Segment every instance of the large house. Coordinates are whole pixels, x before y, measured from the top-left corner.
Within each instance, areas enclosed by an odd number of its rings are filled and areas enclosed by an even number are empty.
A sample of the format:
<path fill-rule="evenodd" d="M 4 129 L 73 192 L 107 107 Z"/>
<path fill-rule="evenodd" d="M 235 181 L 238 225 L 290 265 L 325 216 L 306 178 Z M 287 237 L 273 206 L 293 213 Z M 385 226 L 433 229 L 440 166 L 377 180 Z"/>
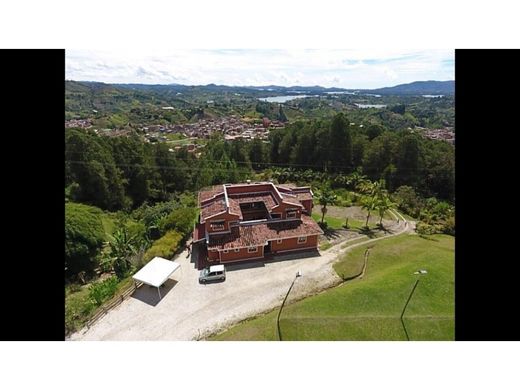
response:
<path fill-rule="evenodd" d="M 211 264 L 234 262 L 266 258 L 275 254 L 288 253 L 295 251 L 316 250 L 319 236 L 323 232 L 317 224 L 310 216 L 313 205 L 312 190 L 308 187 L 297 187 L 293 185 L 276 185 L 270 182 L 249 182 L 241 184 L 227 184 L 215 186 L 207 190 L 200 191 L 198 195 L 198 203 L 200 210 L 200 215 L 193 234 L 193 241 L 200 244 L 202 263 Z"/>

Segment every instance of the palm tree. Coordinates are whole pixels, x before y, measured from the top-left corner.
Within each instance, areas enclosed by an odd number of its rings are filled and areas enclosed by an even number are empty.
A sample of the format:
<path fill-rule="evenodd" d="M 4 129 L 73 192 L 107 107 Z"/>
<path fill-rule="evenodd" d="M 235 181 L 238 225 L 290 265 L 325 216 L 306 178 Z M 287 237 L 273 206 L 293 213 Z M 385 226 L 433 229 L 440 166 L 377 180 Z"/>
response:
<path fill-rule="evenodd" d="M 351 189 L 357 189 L 359 184 L 367 180 L 367 177 L 363 175 L 358 171 L 354 171 L 354 172 L 347 176 L 346 179 L 346 185 L 351 187 Z"/>
<path fill-rule="evenodd" d="M 364 196 L 361 201 L 362 205 L 362 209 L 363 209 L 367 210 L 368 214 L 367 213 L 366 223 L 365 227 L 368 228 L 368 224 L 371 212 L 376 208 L 377 202 L 377 201 L 376 197 L 372 196 Z"/>
<path fill-rule="evenodd" d="M 328 189 L 325 189 L 321 191 L 318 191 L 317 195 L 319 204 L 323 207 L 321 209 L 322 213 L 322 217 L 321 222 L 323 224 L 325 213 L 326 215 L 327 209 L 327 205 L 333 203 L 336 199 L 336 195 Z"/>
<path fill-rule="evenodd" d="M 363 194 L 369 196 L 373 196 L 374 194 L 374 189 L 375 191 L 374 184 L 376 183 L 373 183 L 369 180 L 361 180 L 357 182 L 356 189 Z"/>
<path fill-rule="evenodd" d="M 383 190 L 377 199 L 376 206 L 376 208 L 379 214 L 380 218 L 380 220 L 379 225 L 382 226 L 382 220 L 385 213 L 388 210 L 394 206 L 393 202 L 391 201 L 389 196 L 386 190 Z"/>

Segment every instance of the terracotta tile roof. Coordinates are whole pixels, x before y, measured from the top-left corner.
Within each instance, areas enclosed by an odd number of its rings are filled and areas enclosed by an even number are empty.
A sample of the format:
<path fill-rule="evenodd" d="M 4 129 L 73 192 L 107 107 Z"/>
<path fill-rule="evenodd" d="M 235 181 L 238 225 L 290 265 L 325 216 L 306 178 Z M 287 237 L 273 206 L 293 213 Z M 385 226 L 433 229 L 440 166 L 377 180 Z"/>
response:
<path fill-rule="evenodd" d="M 311 191 L 309 187 L 299 187 L 291 183 L 280 185 L 276 186 L 283 195 L 285 199 L 293 201 L 295 197 L 298 201 L 305 200 L 312 200 Z M 293 194 L 294 198 L 290 196 Z"/>
<path fill-rule="evenodd" d="M 298 187 L 296 184 L 292 183 L 286 183 L 282 184 L 279 184 L 275 186 L 280 189 L 281 187 L 282 189 L 285 188 L 290 189 Z"/>
<path fill-rule="evenodd" d="M 216 186 L 210 187 L 209 189 L 205 189 L 200 191 L 198 196 L 199 200 L 199 204 L 209 199 L 218 194 L 223 193 L 223 187 L 222 185 L 218 185 Z"/>
<path fill-rule="evenodd" d="M 287 203 L 292 204 L 299 206 L 303 208 L 303 206 L 296 196 L 292 194 L 283 194 L 283 202 L 287 204 Z"/>
<path fill-rule="evenodd" d="M 226 210 L 226 206 L 224 196 L 223 194 L 219 196 L 212 202 L 208 203 L 208 204 L 201 207 L 201 216 L 202 220 L 205 220 L 213 215 L 220 213 Z"/>
<path fill-rule="evenodd" d="M 294 194 L 299 201 L 306 200 L 312 200 L 313 198 L 310 192 L 299 192 L 301 193 L 296 193 Z"/>
<path fill-rule="evenodd" d="M 228 198 L 229 204 L 229 209 L 230 213 L 236 214 L 242 216 L 241 210 L 239 204 L 239 203 L 236 199 L 230 198 Z"/>
<path fill-rule="evenodd" d="M 275 199 L 272 193 L 266 193 L 262 194 L 255 194 L 249 195 L 245 194 L 237 195 L 230 195 L 228 199 L 234 199 L 238 204 L 243 203 L 264 202 L 268 210 L 270 210 L 278 204 Z"/>
<path fill-rule="evenodd" d="M 302 215 L 301 220 L 287 221 L 246 225 L 241 225 L 231 228 L 231 233 L 219 235 L 211 235 L 209 239 L 208 249 L 226 249 L 251 246 L 264 245 L 267 240 L 322 234 L 323 232 L 314 220 L 306 215 Z"/>
<path fill-rule="evenodd" d="M 231 213 L 242 216 L 240 207 L 240 203 L 263 202 L 269 211 L 279 204 L 280 200 L 278 194 L 274 190 L 274 186 L 270 183 L 258 183 L 254 184 L 234 185 L 233 188 L 240 187 L 253 191 L 263 187 L 265 191 L 266 184 L 269 184 L 272 190 L 261 193 L 243 194 L 228 194 L 229 210 Z M 202 220 L 205 220 L 213 215 L 220 213 L 226 210 L 224 191 L 224 186 L 218 185 L 200 191 L 198 197 Z M 297 187 L 293 184 L 276 186 L 282 194 L 283 202 L 290 203 L 303 207 L 300 200 L 311 200 L 312 196 L 308 187 Z"/>

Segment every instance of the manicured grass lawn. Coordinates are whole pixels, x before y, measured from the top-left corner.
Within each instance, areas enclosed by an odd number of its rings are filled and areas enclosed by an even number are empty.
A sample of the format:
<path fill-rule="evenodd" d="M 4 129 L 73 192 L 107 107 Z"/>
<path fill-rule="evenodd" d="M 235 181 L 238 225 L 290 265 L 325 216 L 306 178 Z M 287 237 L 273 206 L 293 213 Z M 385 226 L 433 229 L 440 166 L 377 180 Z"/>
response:
<path fill-rule="evenodd" d="M 328 228 L 333 229 L 339 229 L 344 228 L 345 219 L 340 219 L 335 217 L 329 216 L 326 213 L 324 220 L 327 224 Z M 365 226 L 365 221 L 361 221 L 349 218 L 349 229 L 357 229 L 361 228 Z M 317 222 L 321 222 L 321 213 L 312 213 L 312 218 Z M 369 223 L 369 227 L 372 229 L 376 227 L 376 224 L 372 223 Z"/>
<path fill-rule="evenodd" d="M 323 251 L 329 249 L 332 245 L 329 241 L 321 243 L 319 247 L 320 251 Z"/>
<path fill-rule="evenodd" d="M 404 320 L 411 340 L 454 340 L 454 237 L 436 234 L 433 241 L 410 235 L 403 235 L 374 243 L 369 256 L 366 272 L 363 279 L 354 279 L 328 291 L 284 307 L 280 322 L 283 340 L 406 340 L 406 335 L 399 319 L 400 314 L 418 276 L 420 281 L 405 313 Z M 217 340 L 276 340 L 276 310 L 268 314 L 243 323 L 213 338 Z M 347 253 L 334 267 L 340 276 L 346 278 L 360 272 L 366 247 L 364 245 Z M 418 269 L 426 269 L 429 273 L 422 275 L 413 275 Z"/>
<path fill-rule="evenodd" d="M 342 228 L 344 223 L 345 223 L 345 220 L 341 220 L 337 218 L 331 217 L 327 215 L 325 215 L 324 221 L 327 222 L 327 226 L 332 229 L 338 229 Z M 321 222 L 321 213 L 312 213 L 312 218 L 317 222 Z"/>
<path fill-rule="evenodd" d="M 369 237 L 365 236 L 362 236 L 351 240 L 349 240 L 341 246 L 341 248 L 345 248 L 354 244 L 356 244 L 369 240 Z"/>

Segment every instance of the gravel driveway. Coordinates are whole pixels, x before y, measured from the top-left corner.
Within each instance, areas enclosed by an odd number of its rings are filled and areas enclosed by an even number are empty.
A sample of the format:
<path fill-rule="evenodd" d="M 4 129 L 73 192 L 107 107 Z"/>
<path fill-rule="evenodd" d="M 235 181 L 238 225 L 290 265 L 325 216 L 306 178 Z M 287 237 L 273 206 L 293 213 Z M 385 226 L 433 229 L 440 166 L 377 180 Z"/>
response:
<path fill-rule="evenodd" d="M 103 317 L 88 330 L 84 329 L 71 335 L 70 340 L 190 340 L 199 339 L 224 329 L 244 319 L 279 307 L 297 271 L 301 271 L 303 276 L 297 279 L 287 302 L 293 301 L 340 283 L 342 281 L 333 270 L 332 264 L 338 255 L 351 248 L 341 249 L 341 245 L 336 245 L 318 256 L 265 263 L 256 263 L 245 265 L 226 266 L 227 278 L 225 282 L 213 283 L 205 285 L 197 283 L 199 272 L 186 256 L 187 252 L 183 252 L 175 260 L 182 265 L 171 277 L 161 291 L 163 298 L 159 300 L 156 287 L 141 286 L 133 295 Z M 394 232 L 398 233 L 407 229 L 402 222 Z"/>

